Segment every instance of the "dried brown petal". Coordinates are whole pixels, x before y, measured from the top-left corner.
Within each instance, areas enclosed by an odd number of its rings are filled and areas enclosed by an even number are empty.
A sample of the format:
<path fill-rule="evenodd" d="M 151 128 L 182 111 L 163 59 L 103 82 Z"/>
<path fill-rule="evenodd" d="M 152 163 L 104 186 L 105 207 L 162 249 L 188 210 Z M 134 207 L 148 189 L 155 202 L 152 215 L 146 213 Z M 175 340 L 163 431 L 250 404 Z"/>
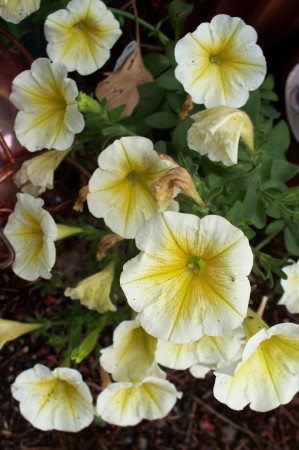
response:
<path fill-rule="evenodd" d="M 120 241 L 124 239 L 120 236 L 116 234 L 113 233 L 105 236 L 101 239 L 98 251 L 97 250 L 96 258 L 99 262 L 100 261 L 105 257 L 106 251 L 113 247 L 115 245 Z"/>
<path fill-rule="evenodd" d="M 108 73 L 108 75 L 106 79 L 98 83 L 95 91 L 95 95 L 98 100 L 105 98 L 107 99 L 107 109 L 109 110 L 118 106 L 125 104 L 126 108 L 123 112 L 123 117 L 127 117 L 131 115 L 139 100 L 139 94 L 137 86 L 153 81 L 153 77 L 149 71 L 145 67 L 143 63 L 140 47 L 137 46 L 133 53 L 129 55 L 129 56 L 121 67 L 117 71 Z"/>
<path fill-rule="evenodd" d="M 88 185 L 84 186 L 79 190 L 78 196 L 73 206 L 73 209 L 78 212 L 83 212 L 84 204 L 85 200 L 86 201 L 88 193 L 89 193 Z"/>

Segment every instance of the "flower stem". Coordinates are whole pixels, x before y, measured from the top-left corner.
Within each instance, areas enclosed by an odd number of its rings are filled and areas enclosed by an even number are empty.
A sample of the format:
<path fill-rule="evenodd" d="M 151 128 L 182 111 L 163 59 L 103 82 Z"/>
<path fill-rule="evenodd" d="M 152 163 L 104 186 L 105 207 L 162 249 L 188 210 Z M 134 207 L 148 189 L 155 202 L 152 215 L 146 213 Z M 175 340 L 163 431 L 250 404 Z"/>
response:
<path fill-rule="evenodd" d="M 160 41 L 163 46 L 169 41 L 169 39 L 165 34 L 149 23 L 142 19 L 138 18 L 137 19 L 138 23 L 153 32 L 157 37 Z M 135 21 L 136 17 L 132 14 L 126 11 L 121 10 L 116 8 L 109 8 L 110 11 L 114 14 L 130 19 Z"/>

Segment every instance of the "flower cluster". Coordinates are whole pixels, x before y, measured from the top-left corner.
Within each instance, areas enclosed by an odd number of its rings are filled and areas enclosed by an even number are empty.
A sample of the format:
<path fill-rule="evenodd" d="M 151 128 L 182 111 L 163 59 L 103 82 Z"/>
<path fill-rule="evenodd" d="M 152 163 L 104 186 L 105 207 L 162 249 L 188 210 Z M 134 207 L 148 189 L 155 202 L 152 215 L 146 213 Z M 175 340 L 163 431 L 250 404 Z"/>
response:
<path fill-rule="evenodd" d="M 11 269 L 19 278 L 32 282 L 42 277 L 51 283 L 52 270 L 62 278 L 60 286 L 80 326 L 80 343 L 68 342 L 62 366 L 51 370 L 40 363 L 21 373 L 12 386 L 12 395 L 19 401 L 21 414 L 40 430 L 78 431 L 90 425 L 95 415 L 107 422 L 120 426 L 132 426 L 144 419 L 153 420 L 165 417 L 182 395 L 160 367 L 189 371 L 195 378 L 203 378 L 211 369 L 215 374 L 214 397 L 232 409 L 241 410 L 247 405 L 255 411 L 267 411 L 290 401 L 299 389 L 299 325 L 291 323 L 282 323 L 269 327 L 249 307 L 251 292 L 251 272 L 272 282 L 272 273 L 286 276 L 281 281 L 283 293 L 279 303 L 293 313 L 299 312 L 299 261 L 285 267 L 260 249 L 283 229 L 288 248 L 297 241 L 290 232 L 295 222 L 298 226 L 297 190 L 288 194 L 285 183 L 296 170 L 284 160 L 281 174 L 274 143 L 279 131 L 272 128 L 271 108 L 265 108 L 265 123 L 261 124 L 262 111 L 252 114 L 251 91 L 267 91 L 266 63 L 254 29 L 239 18 L 220 14 L 176 42 L 172 58 L 177 64 L 175 69 L 162 58 L 148 58 L 147 66 L 155 59 L 153 74 L 143 78 L 152 82 L 132 87 L 133 73 L 146 71 L 138 43 L 125 51 L 116 64 L 114 75 L 126 80 L 128 92 L 135 92 L 137 106 L 128 118 L 123 116 L 124 104 L 107 105 L 123 88 L 110 85 L 109 77 L 100 83 L 107 86 L 106 98 L 99 101 L 80 92 L 76 83 L 104 66 L 121 33 L 120 23 L 101 0 L 71 0 L 65 7 L 48 14 L 44 24 L 48 58 L 38 58 L 13 80 L 10 100 L 18 110 L 15 122 L 15 133 L 20 143 L 31 152 L 42 151 L 24 162 L 12 179 L 22 192 L 17 194 L 15 209 L 8 217 L 3 233 L 15 253 Z M 64 159 L 81 175 L 71 179 L 80 179 L 80 191 L 73 209 L 62 221 L 75 220 L 76 226 L 55 222 L 61 211 L 49 208 L 47 196 L 39 198 L 46 191 L 55 188 L 56 170 Z M 101 349 L 99 361 L 103 375 L 101 390 L 94 407 L 91 392 L 78 370 L 63 365 L 79 363 L 100 345 L 100 334 L 106 325 L 115 327 L 112 344 Z M 79 274 L 65 278 L 56 267 L 56 241 L 78 234 L 82 235 L 84 257 L 75 261 Z M 5 1 L 0 4 L 0 16 L 15 23 L 38 9 L 41 2 Z M 22 323 L 0 318 L 0 345 L 36 328 L 42 333 L 43 323 Z M 250 239 L 266 226 L 265 237 L 255 248 Z M 171 132 L 164 140 L 158 138 L 169 126 Z M 167 38 L 156 29 L 163 45 Z M 269 141 L 269 153 L 262 152 Z M 80 76 L 67 74 L 76 70 Z M 293 252 L 299 255 L 299 245 Z"/>

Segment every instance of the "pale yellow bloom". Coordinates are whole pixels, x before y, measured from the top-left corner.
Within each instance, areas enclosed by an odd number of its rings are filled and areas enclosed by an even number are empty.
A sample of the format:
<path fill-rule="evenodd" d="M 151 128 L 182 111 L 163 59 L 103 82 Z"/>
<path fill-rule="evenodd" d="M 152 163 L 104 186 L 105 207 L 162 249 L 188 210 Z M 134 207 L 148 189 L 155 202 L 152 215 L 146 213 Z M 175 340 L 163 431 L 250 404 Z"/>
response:
<path fill-rule="evenodd" d="M 7 224 L 4 229 L 4 234 L 14 248 L 15 254 L 15 259 L 12 266 L 13 271 L 20 277 L 26 280 L 32 281 L 36 279 L 40 276 L 47 279 L 51 278 L 51 271 L 56 259 L 56 250 L 54 242 L 58 234 L 57 226 L 49 213 L 43 209 L 44 200 L 38 198 L 36 199 L 27 194 L 17 194 L 18 200 L 14 212 L 9 216 Z"/>
<path fill-rule="evenodd" d="M 80 281 L 75 288 L 71 288 L 69 287 L 65 290 L 64 295 L 74 300 L 79 300 L 81 304 L 100 313 L 103 313 L 109 311 L 116 311 L 116 308 L 110 300 L 110 291 L 114 276 L 114 263 L 112 260 L 103 270 Z"/>
<path fill-rule="evenodd" d="M 167 380 L 153 376 L 148 376 L 141 381 L 135 382 L 123 382 L 113 383 L 107 386 L 98 397 L 96 409 L 98 414 L 107 422 L 113 424 L 121 426 L 132 426 L 137 424 L 143 419 L 152 420 L 159 419 L 166 416 L 175 404 L 177 399 L 181 398 L 182 394 L 176 390 L 175 386 Z"/>
<path fill-rule="evenodd" d="M 99 168 L 94 172 L 89 182 L 89 193 L 87 197 L 88 208 L 93 215 L 98 218 L 103 218 L 107 226 L 115 233 L 125 238 L 134 238 L 139 227 L 148 219 L 157 213 L 159 206 L 152 194 L 150 187 L 160 176 L 176 165 L 171 161 L 160 159 L 158 154 L 153 148 L 153 143 L 147 138 L 136 136 L 119 139 L 102 151 L 98 159 Z M 177 208 L 177 202 L 163 205 L 169 209 Z"/>
<path fill-rule="evenodd" d="M 238 17 L 231 17 L 223 13 L 214 17 L 210 23 L 201 23 L 193 33 L 189 33 L 175 44 L 175 58 L 178 64 L 175 73 L 177 79 L 183 84 L 184 88 L 190 95 L 194 103 L 202 103 L 208 108 L 220 105 L 226 105 L 238 108 L 245 104 L 249 96 L 249 92 L 258 88 L 262 83 L 266 74 L 266 63 L 261 48 L 256 44 L 257 34 L 255 30 Z"/>
<path fill-rule="evenodd" d="M 51 63 L 47 58 L 39 58 L 32 63 L 31 70 L 24 71 L 15 78 L 12 85 L 12 93 L 9 98 L 15 106 L 20 110 L 16 116 L 15 127 L 15 131 L 18 139 L 22 145 L 32 152 L 45 148 L 49 149 L 64 150 L 68 149 L 73 143 L 75 134 L 81 132 L 84 127 L 84 120 L 82 114 L 79 112 L 76 100 L 78 94 L 78 90 L 75 81 L 67 77 L 67 69 L 62 63 Z"/>
<path fill-rule="evenodd" d="M 190 368 L 191 374 L 196 377 L 201 373 L 204 368 L 206 372 L 214 369 L 219 368 L 231 362 L 236 360 L 241 356 L 240 352 L 243 347 L 243 336 L 239 329 L 228 335 L 215 337 L 204 335 L 197 341 L 184 344 L 177 344 L 172 342 L 159 340 L 156 352 L 156 359 L 158 363 L 170 368 L 182 370 Z"/>
<path fill-rule="evenodd" d="M 40 7 L 40 0 L 0 0 L 0 16 L 5 20 L 16 24 L 23 20 L 23 19 L 39 9 Z"/>
<path fill-rule="evenodd" d="M 200 219 L 196 216 L 169 211 L 150 218 L 138 231 L 136 237 L 136 245 L 142 252 L 124 265 L 121 277 L 121 285 L 131 307 L 140 314 L 141 325 L 152 336 L 177 343 L 186 343 L 198 340 L 202 335 L 219 336 L 227 334 L 240 325 L 246 315 L 250 292 L 250 285 L 247 277 L 253 264 L 253 257 L 248 240 L 241 231 L 220 216 L 212 215 Z"/>
<path fill-rule="evenodd" d="M 92 73 L 102 67 L 110 57 L 110 50 L 121 34 L 119 23 L 101 0 L 72 0 L 67 4 L 66 9 L 59 10 L 48 16 L 45 25 L 45 36 L 49 43 L 47 46 L 47 52 L 52 61 L 63 63 L 70 72 L 76 70 L 82 75 L 87 75 Z"/>
<path fill-rule="evenodd" d="M 292 313 L 299 313 L 299 260 L 295 263 L 287 266 L 282 269 L 285 273 L 287 275 L 287 279 L 281 279 L 280 282 L 284 292 L 283 295 L 277 304 L 285 305 L 288 310 Z"/>
<path fill-rule="evenodd" d="M 138 316 L 135 320 L 121 322 L 114 331 L 113 338 L 113 345 L 102 349 L 100 360 L 101 365 L 106 371 L 110 373 L 115 381 L 131 381 L 142 380 L 147 374 L 155 362 L 155 351 L 157 343 L 156 339 L 146 333 L 143 329 L 140 324 Z"/>
<path fill-rule="evenodd" d="M 189 148 L 196 151 L 202 155 L 206 155 L 213 161 L 220 161 L 227 166 L 237 163 L 238 157 L 238 149 L 240 137 L 241 137 L 250 151 L 253 151 L 253 140 L 254 134 L 253 125 L 248 115 L 243 111 L 233 108 L 225 106 L 220 106 L 202 111 L 192 116 L 194 123 L 188 131 L 187 138 Z"/>
<path fill-rule="evenodd" d="M 16 379 L 12 387 L 12 393 L 14 398 L 20 402 L 20 412 L 33 426 L 44 431 L 53 430 L 76 432 L 88 426 L 92 422 L 94 415 L 91 393 L 87 385 L 82 380 L 82 376 L 77 370 L 68 368 L 57 368 L 53 371 L 38 363 L 32 368 L 21 373 Z"/>
<path fill-rule="evenodd" d="M 22 192 L 27 193 L 35 197 L 39 195 L 48 189 L 52 189 L 53 187 L 54 172 L 67 154 L 69 153 L 70 149 L 62 151 L 52 150 L 43 153 L 31 159 L 25 161 L 16 173 L 13 178 L 16 185 L 21 188 Z"/>
<path fill-rule="evenodd" d="M 35 324 L 23 323 L 19 322 L 0 318 L 0 350 L 7 341 L 13 340 L 28 332 L 35 330 L 41 327 L 41 324 Z"/>
<path fill-rule="evenodd" d="M 241 362 L 234 364 L 215 373 L 216 377 L 214 392 L 215 397 L 221 402 L 227 404 L 231 409 L 241 410 L 248 404 L 251 409 L 262 412 L 268 411 L 289 402 L 299 389 L 299 325 L 288 323 L 282 323 L 269 328 L 263 328 L 251 337 L 246 344 Z"/>

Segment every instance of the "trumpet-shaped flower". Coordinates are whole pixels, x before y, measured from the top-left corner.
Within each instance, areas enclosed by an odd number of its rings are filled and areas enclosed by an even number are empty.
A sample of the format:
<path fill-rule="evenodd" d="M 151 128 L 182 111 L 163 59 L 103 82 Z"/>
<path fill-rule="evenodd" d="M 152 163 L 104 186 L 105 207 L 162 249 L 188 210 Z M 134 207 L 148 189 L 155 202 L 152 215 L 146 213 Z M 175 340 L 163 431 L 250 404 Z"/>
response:
<path fill-rule="evenodd" d="M 23 323 L 19 322 L 0 318 L 0 350 L 6 342 L 16 339 L 22 335 L 26 333 L 37 329 L 41 327 L 41 324 L 35 324 Z"/>
<path fill-rule="evenodd" d="M 167 380 L 153 376 L 148 376 L 141 381 L 135 382 L 119 382 L 108 385 L 101 393 L 98 397 L 96 409 L 98 413 L 106 422 L 121 426 L 132 426 L 138 424 L 142 419 L 155 420 L 166 416 L 172 408 L 176 402 L 177 398 L 181 398 L 182 394 L 176 390 L 175 386 Z"/>
<path fill-rule="evenodd" d="M 116 311 L 116 308 L 110 300 L 110 291 L 114 276 L 114 263 L 112 260 L 103 270 L 80 281 L 76 287 L 72 288 L 69 287 L 65 290 L 64 295 L 73 299 L 74 300 L 80 300 L 80 303 L 90 309 L 92 309 L 102 313 L 109 311 Z"/>
<path fill-rule="evenodd" d="M 161 175 L 174 166 L 174 163 L 168 160 L 162 160 L 153 148 L 153 144 L 148 138 L 137 137 L 124 137 L 116 141 L 101 152 L 98 162 L 100 168 L 95 171 L 89 182 L 89 193 L 87 197 L 88 207 L 90 211 L 95 217 L 104 218 L 105 223 L 115 233 L 125 238 L 135 238 L 138 227 L 157 212 L 159 207 L 158 202 L 154 199 L 150 187 Z M 169 207 L 173 207 L 172 203 Z"/>
<path fill-rule="evenodd" d="M 15 127 L 15 131 L 18 139 L 22 145 L 32 152 L 45 148 L 49 149 L 64 150 L 68 149 L 72 144 L 74 139 L 74 135 L 82 131 L 84 127 L 84 120 L 82 115 L 78 110 L 76 99 L 78 95 L 78 90 L 75 82 L 67 77 L 67 69 L 62 63 L 51 63 L 47 58 L 39 58 L 33 62 L 31 69 L 23 72 L 14 79 L 10 99 L 15 106 L 20 110 L 16 116 Z"/>
<path fill-rule="evenodd" d="M 179 343 L 186 343 L 198 340 L 204 333 L 213 336 L 228 334 L 240 324 L 246 315 L 250 292 L 250 285 L 247 277 L 253 264 L 253 256 L 247 239 L 242 232 L 220 216 L 206 216 L 202 219 L 190 214 L 183 214 L 169 211 L 155 216 L 148 221 L 138 231 L 136 238 L 136 245 L 142 252 L 124 265 L 121 277 L 121 284 L 131 307 L 140 314 L 141 325 L 151 335 L 161 339 Z"/>
<path fill-rule="evenodd" d="M 207 371 L 218 368 L 238 359 L 243 344 L 242 339 L 243 335 L 239 332 L 235 331 L 228 335 L 215 337 L 204 335 L 197 341 L 184 344 L 177 344 L 172 342 L 159 340 L 156 353 L 156 361 L 166 367 L 182 370 L 190 368 L 191 373 L 195 376 L 204 367 Z"/>
<path fill-rule="evenodd" d="M 113 345 L 101 350 L 100 364 L 108 372 L 112 374 L 113 379 L 117 381 L 131 381 L 142 380 L 146 375 L 155 362 L 155 351 L 157 343 L 156 339 L 146 333 L 141 326 L 138 316 L 135 320 L 121 322 L 115 330 L 113 336 Z"/>
<path fill-rule="evenodd" d="M 202 111 L 192 116 L 194 123 L 188 131 L 187 138 L 189 148 L 194 150 L 203 155 L 207 154 L 210 159 L 214 161 L 220 161 L 227 166 L 237 163 L 239 139 L 241 137 L 249 149 L 253 152 L 253 126 L 251 120 L 245 112 L 226 106 L 220 106 Z"/>
<path fill-rule="evenodd" d="M 36 279 L 40 276 L 47 279 L 51 277 L 50 272 L 55 262 L 56 256 L 56 250 L 54 242 L 57 237 L 58 231 L 57 226 L 49 213 L 43 209 L 44 200 L 40 199 L 36 199 L 27 194 L 17 194 L 18 200 L 14 212 L 9 216 L 7 224 L 4 230 L 4 234 L 11 244 L 15 252 L 15 259 L 11 269 L 20 277 L 26 280 L 32 281 Z"/>
<path fill-rule="evenodd" d="M 299 259 L 297 263 L 287 266 L 282 269 L 285 274 L 287 275 L 287 279 L 281 279 L 281 285 L 284 291 L 283 295 L 277 304 L 285 305 L 288 310 L 292 313 L 299 313 Z"/>
<path fill-rule="evenodd" d="M 246 344 L 241 362 L 228 367 L 224 370 L 215 373 L 216 377 L 214 392 L 215 397 L 221 402 L 236 410 L 241 410 L 248 404 L 252 410 L 263 412 L 268 411 L 289 402 L 299 389 L 299 325 L 288 323 L 282 323 L 269 328 L 263 328 L 251 337 Z"/>
<path fill-rule="evenodd" d="M 119 23 L 101 0 L 71 0 L 66 7 L 66 9 L 59 10 L 48 16 L 45 25 L 45 36 L 49 43 L 47 47 L 47 52 L 52 61 L 57 62 L 61 62 L 67 67 L 68 71 L 72 71 L 76 70 L 82 75 L 87 75 L 92 73 L 103 66 L 110 57 L 110 50 L 121 34 Z"/>
<path fill-rule="evenodd" d="M 59 165 L 70 150 L 68 149 L 63 151 L 52 150 L 41 154 L 31 159 L 25 161 L 13 177 L 15 183 L 22 191 L 36 197 L 48 189 L 52 189 L 53 187 L 54 172 Z"/>
<path fill-rule="evenodd" d="M 83 382 L 81 374 L 77 370 L 66 368 L 57 368 L 53 371 L 38 363 L 32 368 L 21 373 L 16 379 L 12 387 L 12 393 L 14 398 L 20 402 L 20 413 L 35 427 L 45 431 L 54 429 L 64 431 L 76 432 L 88 426 L 93 420 L 94 413 L 91 394 L 87 385 Z"/>
<path fill-rule="evenodd" d="M 0 0 L 0 17 L 9 22 L 16 24 L 23 20 L 23 19 L 39 9 L 40 7 L 40 0 Z"/>
<path fill-rule="evenodd" d="M 193 33 L 189 33 L 175 44 L 175 58 L 178 65 L 175 71 L 175 76 L 183 85 L 185 90 L 190 94 L 194 103 L 204 104 L 208 108 L 220 105 L 225 105 L 238 108 L 245 104 L 249 96 L 249 92 L 258 88 L 264 80 L 266 72 L 266 63 L 261 48 L 256 44 L 257 38 L 257 33 L 252 27 L 247 25 L 239 17 L 231 17 L 222 13 L 214 17 L 210 23 L 201 23 Z"/>

